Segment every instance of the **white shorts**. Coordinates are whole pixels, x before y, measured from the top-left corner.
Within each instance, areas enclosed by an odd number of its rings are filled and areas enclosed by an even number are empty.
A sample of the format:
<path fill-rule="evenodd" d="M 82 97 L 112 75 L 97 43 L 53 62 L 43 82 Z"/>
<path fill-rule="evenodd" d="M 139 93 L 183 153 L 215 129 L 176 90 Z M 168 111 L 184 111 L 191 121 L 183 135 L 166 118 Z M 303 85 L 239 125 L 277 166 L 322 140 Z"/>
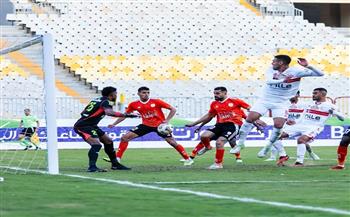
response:
<path fill-rule="evenodd" d="M 305 135 L 312 139 L 314 139 L 323 129 L 323 127 L 318 126 L 304 125 L 296 124 L 294 125 L 285 125 L 284 129 L 283 127 L 283 132 L 288 134 L 290 139 L 291 138 L 300 137 L 300 136 Z"/>
<path fill-rule="evenodd" d="M 287 102 L 285 103 L 275 103 L 258 100 L 252 107 L 250 110 L 258 113 L 263 116 L 264 115 L 269 111 L 271 111 L 271 115 L 272 117 L 276 117 L 287 118 L 288 113 L 288 108 L 289 104 Z"/>

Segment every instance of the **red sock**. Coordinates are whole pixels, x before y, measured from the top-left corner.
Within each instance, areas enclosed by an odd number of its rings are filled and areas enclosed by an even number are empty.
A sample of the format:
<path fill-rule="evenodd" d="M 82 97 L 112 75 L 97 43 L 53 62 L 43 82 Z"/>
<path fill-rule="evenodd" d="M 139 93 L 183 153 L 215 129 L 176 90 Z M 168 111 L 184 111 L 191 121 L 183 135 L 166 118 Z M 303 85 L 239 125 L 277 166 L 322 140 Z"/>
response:
<path fill-rule="evenodd" d="M 235 154 L 236 159 L 240 159 L 241 158 L 240 153 L 240 152 L 236 153 Z"/>
<path fill-rule="evenodd" d="M 226 150 L 222 149 L 216 149 L 216 156 L 215 163 L 216 163 L 218 164 L 223 162 L 224 152 Z"/>
<path fill-rule="evenodd" d="M 188 158 L 189 160 L 189 157 L 182 145 L 178 144 L 175 148 L 182 156 L 183 158 L 187 160 Z"/>
<path fill-rule="evenodd" d="M 195 157 L 197 155 L 198 151 L 202 149 L 203 147 L 204 149 L 204 146 L 202 142 L 200 142 L 192 151 L 191 157 Z"/>
<path fill-rule="evenodd" d="M 347 155 L 347 148 L 349 147 L 345 146 L 338 146 L 337 152 L 338 154 L 338 163 L 339 165 L 343 165 L 345 164 L 345 160 Z"/>
<path fill-rule="evenodd" d="M 118 150 L 116 154 L 116 157 L 121 159 L 128 146 L 128 142 L 122 141 L 121 141 L 119 145 Z"/>
<path fill-rule="evenodd" d="M 206 148 L 210 149 L 211 148 L 210 143 L 210 139 L 208 138 L 203 138 L 201 142 Z"/>

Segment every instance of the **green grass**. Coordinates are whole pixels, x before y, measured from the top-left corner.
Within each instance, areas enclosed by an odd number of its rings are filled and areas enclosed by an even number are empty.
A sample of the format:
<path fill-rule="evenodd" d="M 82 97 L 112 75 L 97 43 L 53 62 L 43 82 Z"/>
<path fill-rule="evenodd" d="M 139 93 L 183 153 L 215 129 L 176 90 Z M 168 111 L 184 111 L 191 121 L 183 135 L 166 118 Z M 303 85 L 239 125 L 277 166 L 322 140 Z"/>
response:
<path fill-rule="evenodd" d="M 19 121 L 17 120 L 4 120 L 0 119 L 0 128 L 17 128 L 19 125 Z"/>
<path fill-rule="evenodd" d="M 209 171 L 205 168 L 213 162 L 214 151 L 209 152 L 203 156 L 197 158 L 195 164 L 190 168 L 184 168 L 179 161 L 179 156 L 173 149 L 128 149 L 122 162 L 133 169 L 129 171 L 110 171 L 106 173 L 89 174 L 85 172 L 87 161 L 86 150 L 61 150 L 59 154 L 61 173 L 79 175 L 118 180 L 126 180 L 138 183 L 147 183 L 159 181 L 202 181 L 206 180 L 219 181 L 229 180 L 244 181 L 264 180 L 279 181 L 303 181 L 322 180 L 322 182 L 288 183 L 283 182 L 269 183 L 226 183 L 204 184 L 178 184 L 156 185 L 162 187 L 169 187 L 214 193 L 222 195 L 253 198 L 261 200 L 275 201 L 321 207 L 330 207 L 350 211 L 350 170 L 338 171 L 332 171 L 328 168 L 336 163 L 336 147 L 314 147 L 315 152 L 320 155 L 323 160 L 319 161 L 306 161 L 306 168 L 296 168 L 290 167 L 278 168 L 271 162 L 265 162 L 255 157 L 258 149 L 254 148 L 246 148 L 242 154 L 245 165 L 236 165 L 232 156 L 226 151 L 224 170 Z M 194 195 L 137 188 L 91 180 L 84 180 L 70 177 L 42 175 L 31 173 L 26 174 L 1 171 L 0 176 L 5 178 L 5 182 L 0 182 L 0 217 L 47 216 L 53 217 L 72 216 L 140 216 L 144 217 L 165 216 L 257 216 L 340 216 L 335 214 L 313 211 L 308 211 L 257 204 L 244 203 L 230 200 L 203 198 Z M 36 159 L 31 168 L 44 168 L 45 152 L 7 151 L 0 153 L 0 163 L 3 164 L 15 156 L 28 164 L 34 155 Z M 109 168 L 109 164 L 100 159 L 106 155 L 102 151 L 98 163 L 100 167 Z M 286 149 L 291 156 L 295 156 L 295 148 Z M 11 166 L 18 166 L 19 162 L 13 161 Z M 291 159 L 289 164 L 294 163 Z"/>

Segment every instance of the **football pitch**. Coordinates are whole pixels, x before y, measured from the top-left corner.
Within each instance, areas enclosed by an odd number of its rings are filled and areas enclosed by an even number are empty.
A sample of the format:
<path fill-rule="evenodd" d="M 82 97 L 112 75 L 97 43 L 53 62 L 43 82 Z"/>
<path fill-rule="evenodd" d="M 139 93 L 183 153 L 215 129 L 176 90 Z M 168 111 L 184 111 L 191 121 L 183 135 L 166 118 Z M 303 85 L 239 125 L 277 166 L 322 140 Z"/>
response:
<path fill-rule="evenodd" d="M 314 151 L 321 157 L 320 161 L 306 160 L 306 166 L 301 168 L 292 167 L 294 159 L 289 160 L 286 167 L 276 167 L 274 162 L 265 162 L 255 156 L 259 148 L 247 148 L 242 151 L 243 165 L 236 164 L 233 156 L 226 150 L 224 162 L 224 169 L 212 171 L 205 169 L 213 162 L 215 151 L 211 151 L 195 159 L 195 164 L 190 167 L 184 167 L 179 161 L 180 157 L 174 149 L 130 149 L 126 151 L 122 162 L 133 169 L 130 171 L 109 171 L 105 173 L 89 173 L 85 172 L 87 165 L 87 150 L 60 150 L 59 154 L 61 175 L 47 175 L 32 171 L 22 172 L 4 168 L 0 169 L 0 176 L 4 178 L 0 183 L 0 217 L 25 217 L 106 216 L 144 217 L 197 216 L 284 216 L 339 216 L 350 215 L 350 170 L 336 171 L 329 170 L 330 166 L 336 165 L 336 147 L 314 147 Z M 46 151 L 8 151 L 2 153 L 2 160 L 12 160 L 9 166 L 27 168 L 21 161 L 25 158 L 31 159 L 35 156 L 39 160 L 45 158 Z M 109 164 L 101 159 L 106 156 L 101 150 L 98 166 L 109 169 Z M 290 156 L 295 157 L 295 147 L 287 147 Z M 40 169 L 35 163 L 30 169 Z"/>

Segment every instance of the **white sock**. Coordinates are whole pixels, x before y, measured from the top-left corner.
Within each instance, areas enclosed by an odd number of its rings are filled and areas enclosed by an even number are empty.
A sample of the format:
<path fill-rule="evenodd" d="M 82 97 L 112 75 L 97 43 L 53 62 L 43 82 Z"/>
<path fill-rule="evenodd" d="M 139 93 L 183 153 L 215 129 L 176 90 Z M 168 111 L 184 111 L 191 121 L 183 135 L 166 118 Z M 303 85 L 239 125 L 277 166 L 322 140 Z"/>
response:
<path fill-rule="evenodd" d="M 276 156 L 278 152 L 278 150 L 275 146 L 275 143 L 271 148 L 271 154 L 270 158 L 276 158 Z"/>
<path fill-rule="evenodd" d="M 282 142 L 281 140 L 277 140 L 273 145 L 273 147 L 275 147 L 278 151 L 278 153 L 280 157 L 284 156 L 288 155 L 287 154 L 284 147 Z"/>
<path fill-rule="evenodd" d="M 282 129 L 280 128 L 276 128 L 274 126 L 270 137 L 268 142 L 266 146 L 266 148 L 271 148 L 272 145 L 277 141 L 280 136 Z"/>
<path fill-rule="evenodd" d="M 297 147 L 297 159 L 296 161 L 300 163 L 303 163 L 304 161 L 304 156 L 306 151 L 306 147 L 305 144 L 298 144 Z"/>
<path fill-rule="evenodd" d="M 244 122 L 240 129 L 239 134 L 239 138 L 238 145 L 243 145 L 246 139 L 248 134 L 252 129 L 254 126 L 253 124 L 246 121 L 244 121 Z"/>

